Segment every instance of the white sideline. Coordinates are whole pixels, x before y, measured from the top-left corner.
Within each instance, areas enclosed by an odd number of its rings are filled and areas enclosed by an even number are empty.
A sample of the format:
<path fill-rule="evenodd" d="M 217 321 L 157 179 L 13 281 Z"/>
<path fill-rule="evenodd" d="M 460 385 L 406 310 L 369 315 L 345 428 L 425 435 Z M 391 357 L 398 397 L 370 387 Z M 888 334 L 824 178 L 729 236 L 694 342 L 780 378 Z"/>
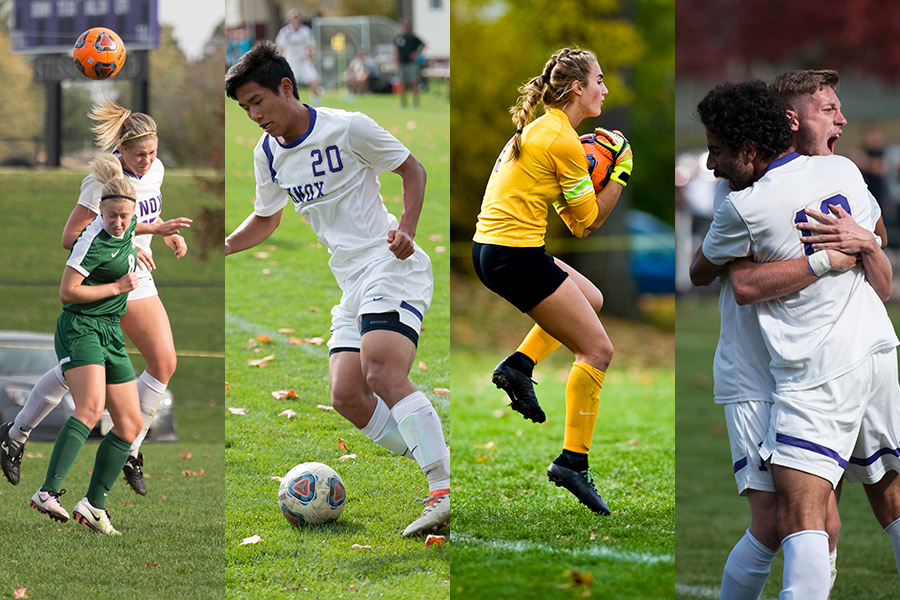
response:
<path fill-rule="evenodd" d="M 523 551 L 536 551 L 554 554 L 563 554 L 575 557 L 591 557 L 609 559 L 623 562 L 644 564 L 673 563 L 675 558 L 671 555 L 660 555 L 644 552 L 618 550 L 600 545 L 594 545 L 583 548 L 559 548 L 549 544 L 522 540 L 502 540 L 496 539 L 486 540 L 463 534 L 450 533 L 450 539 L 455 543 L 488 546 L 492 548 L 518 552 Z"/>
<path fill-rule="evenodd" d="M 687 596 L 692 599 L 713 600 L 719 600 L 720 588 L 712 586 L 693 585 L 680 583 L 676 583 L 675 588 L 676 594 Z M 761 600 L 776 600 L 774 599 L 762 598 Z"/>

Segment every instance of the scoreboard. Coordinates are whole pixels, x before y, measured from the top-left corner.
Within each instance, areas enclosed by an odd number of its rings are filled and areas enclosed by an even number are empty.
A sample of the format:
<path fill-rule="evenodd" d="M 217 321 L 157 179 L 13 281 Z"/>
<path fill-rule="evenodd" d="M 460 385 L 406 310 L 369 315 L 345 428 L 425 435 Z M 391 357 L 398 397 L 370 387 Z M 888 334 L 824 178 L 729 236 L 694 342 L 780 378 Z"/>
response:
<path fill-rule="evenodd" d="M 106 27 L 117 32 L 130 52 L 134 50 L 145 50 L 156 48 L 159 43 L 159 30 L 157 16 L 157 0 L 15 0 L 12 15 L 12 51 L 16 53 L 42 54 L 59 53 L 70 53 L 75 39 L 88 28 L 99 26 Z"/>

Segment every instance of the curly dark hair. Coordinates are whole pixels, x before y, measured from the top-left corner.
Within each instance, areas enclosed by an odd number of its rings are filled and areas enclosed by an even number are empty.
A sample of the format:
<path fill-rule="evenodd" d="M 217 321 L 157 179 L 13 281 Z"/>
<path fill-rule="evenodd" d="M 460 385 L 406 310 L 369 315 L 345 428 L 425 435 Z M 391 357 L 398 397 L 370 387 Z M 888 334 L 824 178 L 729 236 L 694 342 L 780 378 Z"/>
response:
<path fill-rule="evenodd" d="M 727 83 L 718 85 L 705 96 L 697 106 L 697 112 L 700 120 L 707 130 L 721 140 L 730 150 L 735 151 L 747 140 L 753 141 L 761 157 L 765 160 L 773 159 L 786 151 L 793 143 L 788 117 L 770 89 L 764 82 L 757 80 L 740 83 Z"/>
<path fill-rule="evenodd" d="M 249 82 L 253 82 L 278 94 L 280 84 L 283 78 L 289 78 L 293 86 L 293 96 L 299 100 L 299 94 L 293 72 L 286 59 L 278 52 L 275 44 L 270 41 L 263 41 L 244 54 L 228 70 L 225 77 L 226 94 L 232 99 L 237 101 L 236 92 L 238 88 Z"/>

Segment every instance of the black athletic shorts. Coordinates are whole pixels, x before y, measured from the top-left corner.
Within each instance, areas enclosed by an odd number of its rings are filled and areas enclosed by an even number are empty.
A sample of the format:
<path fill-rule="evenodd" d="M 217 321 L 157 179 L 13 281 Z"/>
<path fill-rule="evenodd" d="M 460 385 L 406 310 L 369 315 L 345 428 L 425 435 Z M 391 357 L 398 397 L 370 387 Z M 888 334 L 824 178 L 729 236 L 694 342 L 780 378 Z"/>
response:
<path fill-rule="evenodd" d="M 555 263 L 552 256 L 547 254 L 544 247 L 509 247 L 473 242 L 472 252 L 474 267 L 479 278 L 486 287 L 511 303 L 523 313 L 528 312 L 543 300 L 553 294 L 569 275 Z"/>

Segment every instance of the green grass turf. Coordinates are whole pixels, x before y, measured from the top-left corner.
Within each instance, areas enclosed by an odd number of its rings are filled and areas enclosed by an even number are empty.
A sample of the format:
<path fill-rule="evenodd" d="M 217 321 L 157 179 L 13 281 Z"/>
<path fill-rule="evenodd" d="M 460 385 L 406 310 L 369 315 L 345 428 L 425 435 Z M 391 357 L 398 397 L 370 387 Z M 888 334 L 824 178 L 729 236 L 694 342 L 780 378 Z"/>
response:
<path fill-rule="evenodd" d="M 507 396 L 490 382 L 491 371 L 498 360 L 512 351 L 533 323 L 474 281 L 453 280 L 452 419 L 454 433 L 452 458 L 454 506 L 451 591 L 454 597 L 479 599 L 576 598 L 672 598 L 674 563 L 674 420 L 672 335 L 647 326 L 604 318 L 604 324 L 616 348 L 616 356 L 606 376 L 590 457 L 595 483 L 613 512 L 608 518 L 595 515 L 582 506 L 571 494 L 547 481 L 546 469 L 562 448 L 565 406 L 565 382 L 572 363 L 571 353 L 562 348 L 535 369 L 536 391 L 549 420 L 536 425 L 509 409 Z"/>
<path fill-rule="evenodd" d="M 686 297 L 679 301 L 677 316 L 676 432 L 677 437 L 676 486 L 677 517 L 676 524 L 676 599 L 718 598 L 722 569 L 731 549 L 748 527 L 750 514 L 747 501 L 737 496 L 722 408 L 712 404 L 712 364 L 719 328 L 715 298 Z M 861 485 L 845 484 L 840 505 L 842 527 L 838 547 L 838 573 L 832 600 L 864 598 L 875 600 L 895 599 L 898 595 L 898 581 L 890 542 L 872 515 Z M 781 587 L 782 559 L 780 553 L 774 564 L 762 598 L 777 598 Z M 895 322 L 899 315 L 896 307 L 890 306 L 891 315 Z"/>
<path fill-rule="evenodd" d="M 183 231 L 190 253 L 179 261 L 160 240 L 154 240 L 155 280 L 170 318 L 179 358 L 178 368 L 169 386 L 173 393 L 179 441 L 173 445 L 147 444 L 143 447 L 150 496 L 138 498 L 121 482 L 113 489 L 109 505 L 116 526 L 125 534 L 115 541 L 81 532 L 82 525 L 58 526 L 28 507 L 29 496 L 41 485 L 53 444 L 29 444 L 26 451 L 42 455 L 41 459 L 24 458 L 23 481 L 17 489 L 0 480 L 0 509 L 4 511 L 3 542 L 0 552 L 0 598 L 12 597 L 13 588 L 25 586 L 32 598 L 217 597 L 223 588 L 223 518 L 220 504 L 209 499 L 220 498 L 224 480 L 224 330 L 224 257 L 220 254 L 200 261 L 192 231 Z M 0 169 L 0 188 L 3 192 L 0 214 L 4 235 L 0 236 L 0 328 L 53 332 L 61 307 L 58 297 L 59 282 L 69 253 L 60 246 L 61 231 L 76 200 L 86 169 L 36 170 Z M 202 206 L 221 206 L 220 200 L 199 190 L 192 173 L 171 168 L 164 183 L 165 216 L 195 216 Z M 71 509 L 85 491 L 97 444 L 88 444 L 66 483 L 65 507 Z M 144 369 L 144 362 L 129 344 L 136 370 Z M 204 471 L 204 476 L 183 477 L 181 470 Z M 177 455 L 187 449 L 194 457 L 188 462 Z"/>
<path fill-rule="evenodd" d="M 316 405 L 330 405 L 327 381 L 328 350 L 324 344 L 289 345 L 289 337 L 328 339 L 330 308 L 340 300 L 340 292 L 327 266 L 328 254 L 302 219 L 287 207 L 277 232 L 261 246 L 226 259 L 227 300 L 226 339 L 227 406 L 248 409 L 245 415 L 229 414 L 226 419 L 226 543 L 228 548 L 227 597 L 279 598 L 293 593 L 332 598 L 448 598 L 449 591 L 448 548 L 401 538 L 400 531 L 420 513 L 422 506 L 412 500 L 428 493 L 424 478 L 414 462 L 392 455 L 373 444 L 337 413 L 317 409 Z M 449 335 L 448 262 L 449 166 L 449 118 L 447 100 L 436 95 L 424 95 L 421 109 L 400 111 L 395 97 L 358 97 L 352 102 L 326 93 L 322 105 L 366 112 L 408 146 L 429 172 L 425 203 L 415 240 L 431 257 L 436 284 L 432 306 L 426 315 L 411 380 L 433 400 L 445 424 L 445 434 L 450 441 L 446 397 L 437 397 L 433 389 L 449 387 Z M 347 503 L 339 522 L 305 530 L 290 527 L 277 506 L 277 480 L 297 463 L 313 460 L 329 464 L 343 477 L 347 490 Z M 230 232 L 253 210 L 252 150 L 261 132 L 232 101 L 226 107 L 226 229 Z M 381 176 L 382 194 L 389 209 L 399 215 L 401 179 L 388 172 Z M 294 400 L 275 400 L 271 391 L 293 388 L 300 398 Z M 357 458 L 341 462 L 338 438 L 344 439 Z M 261 334 L 274 338 L 254 353 L 247 341 Z M 270 355 L 276 357 L 261 368 L 248 366 L 247 361 Z M 242 540 L 257 534 L 263 539 L 259 544 L 240 546 Z M 295 419 L 277 416 L 287 408 L 297 413 Z M 353 544 L 372 546 L 371 550 L 350 549 Z M 283 327 L 295 330 L 293 334 L 278 333 Z"/>
<path fill-rule="evenodd" d="M 3 511 L 2 540 L 0 547 L 0 599 L 13 598 L 14 589 L 25 586 L 27 598 L 89 598 L 99 600 L 120 600 L 124 598 L 152 598 L 207 599 L 220 597 L 224 586 L 222 541 L 224 518 L 219 501 L 224 481 L 224 449 L 221 443 L 183 441 L 176 444 L 147 444 L 143 450 L 146 458 L 148 497 L 137 496 L 120 480 L 108 495 L 107 507 L 114 525 L 123 535 L 112 537 L 92 532 L 88 527 L 71 520 L 63 525 L 29 507 L 30 496 L 42 485 L 52 448 L 50 443 L 28 443 L 22 465 L 22 480 L 16 488 L 0 480 L 0 505 Z M 65 482 L 67 493 L 60 498 L 69 513 L 87 490 L 97 444 L 86 444 Z M 190 460 L 178 455 L 190 453 Z M 184 470 L 198 475 L 183 475 Z"/>

